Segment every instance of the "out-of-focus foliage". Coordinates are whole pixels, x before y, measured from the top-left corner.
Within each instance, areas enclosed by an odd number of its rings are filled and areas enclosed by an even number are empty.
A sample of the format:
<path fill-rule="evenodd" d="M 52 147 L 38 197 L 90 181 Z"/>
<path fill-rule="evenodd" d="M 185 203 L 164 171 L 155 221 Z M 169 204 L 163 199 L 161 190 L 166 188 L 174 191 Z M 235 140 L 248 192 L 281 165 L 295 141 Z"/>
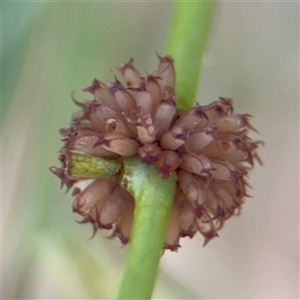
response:
<path fill-rule="evenodd" d="M 170 12 L 170 3 L 146 2 L 2 2 L 2 9 L 2 152 L 2 269 L 3 281 L 2 298 L 7 299 L 102 299 L 114 297 L 118 284 L 124 253 L 117 240 L 111 241 L 98 235 L 90 242 L 91 228 L 77 225 L 70 208 L 71 197 L 62 193 L 57 179 L 48 171 L 48 167 L 57 163 L 57 152 L 61 145 L 58 129 L 68 125 L 71 114 L 77 110 L 69 97 L 73 89 L 80 100 L 85 99 L 80 90 L 89 85 L 94 77 L 104 81 L 113 79 L 112 68 L 133 57 L 139 69 L 152 70 L 156 65 L 155 51 L 162 53 Z M 253 124 L 261 131 L 261 137 L 268 145 L 260 151 L 265 163 L 265 168 L 256 168 L 251 177 L 254 199 L 247 199 L 241 218 L 232 219 L 220 233 L 220 237 L 203 249 L 201 237 L 191 240 L 184 240 L 178 254 L 166 252 L 162 259 L 162 268 L 154 298 L 198 299 L 202 298 L 298 298 L 298 184 L 298 143 L 299 135 L 298 70 L 299 12 L 297 3 L 224 3 L 219 6 L 209 47 L 203 65 L 203 70 L 198 99 L 199 103 L 208 103 L 220 96 L 231 96 L 235 102 L 236 112 L 254 114 Z"/>

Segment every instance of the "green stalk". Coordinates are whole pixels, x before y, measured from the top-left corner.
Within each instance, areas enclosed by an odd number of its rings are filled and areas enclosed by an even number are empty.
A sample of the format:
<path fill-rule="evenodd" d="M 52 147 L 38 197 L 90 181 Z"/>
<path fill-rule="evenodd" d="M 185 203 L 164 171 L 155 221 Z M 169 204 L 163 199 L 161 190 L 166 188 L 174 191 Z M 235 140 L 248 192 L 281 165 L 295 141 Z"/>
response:
<path fill-rule="evenodd" d="M 198 1 L 194 2 L 184 1 L 174 3 L 172 18 L 169 28 L 166 45 L 165 46 L 165 53 L 171 55 L 175 61 L 176 79 L 176 87 L 177 103 L 179 110 L 186 110 L 194 105 L 197 88 L 199 82 L 203 55 L 207 44 L 208 38 L 212 23 L 215 6 L 215 2 L 210 2 Z"/>
<path fill-rule="evenodd" d="M 142 163 L 138 156 L 116 160 L 105 159 L 79 152 L 73 151 L 66 151 L 61 153 L 60 159 L 65 167 L 65 173 L 73 178 L 105 178 L 113 180 L 118 180 L 120 185 L 128 191 L 135 198 L 135 205 L 134 218 L 127 255 L 125 261 L 123 275 L 119 289 L 117 299 L 150 299 L 152 294 L 156 278 L 159 262 L 162 252 L 168 224 L 169 216 L 175 192 L 176 182 L 172 176 L 167 179 L 162 179 L 158 174 L 154 166 Z"/>
<path fill-rule="evenodd" d="M 73 151 L 63 151 L 60 156 L 60 160 L 62 161 L 65 166 L 65 172 L 73 178 L 104 178 L 108 179 L 117 180 L 119 173 L 121 169 L 121 161 L 117 159 L 107 159 L 98 157 L 81 152 Z"/>
<path fill-rule="evenodd" d="M 170 211 L 174 196 L 176 183 L 174 178 L 163 179 L 158 176 L 154 167 L 142 164 L 138 158 L 124 159 L 124 166 L 123 175 L 120 184 L 132 194 L 135 200 L 135 206 L 134 219 L 128 251 L 126 258 L 121 282 L 118 293 L 117 299 L 150 299 L 153 291 L 160 257 L 162 252 Z M 210 30 L 215 3 L 209 2 L 178 2 L 174 4 L 173 18 L 171 22 L 166 49 L 166 53 L 172 56 L 175 62 L 177 103 L 180 110 L 185 110 L 193 106 L 200 74 L 202 59 Z"/>
<path fill-rule="evenodd" d="M 162 179 L 157 173 L 154 167 L 141 163 L 138 157 L 124 159 L 124 169 L 120 184 L 130 192 L 135 199 L 135 206 L 133 227 L 131 233 L 130 242 L 127 255 L 125 260 L 123 274 L 119 288 L 117 299 L 150 299 L 152 294 L 156 278 L 158 268 L 159 260 L 161 256 L 168 223 L 170 211 L 174 196 L 176 183 L 174 178 Z"/>

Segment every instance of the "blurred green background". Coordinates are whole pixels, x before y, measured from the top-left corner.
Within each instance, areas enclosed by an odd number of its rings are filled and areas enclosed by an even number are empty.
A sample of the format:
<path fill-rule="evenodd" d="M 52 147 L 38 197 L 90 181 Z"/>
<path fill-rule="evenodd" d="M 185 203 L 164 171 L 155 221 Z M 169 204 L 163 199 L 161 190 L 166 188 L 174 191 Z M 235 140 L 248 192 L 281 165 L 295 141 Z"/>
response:
<path fill-rule="evenodd" d="M 89 85 L 94 77 L 104 81 L 114 79 L 111 69 L 133 57 L 138 68 L 150 72 L 155 69 L 157 62 L 155 51 L 162 54 L 172 6 L 171 2 L 25 2 L 2 2 L 2 126 L 2 186 L 1 190 L 2 220 L 2 299 L 110 299 L 115 296 L 125 251 L 117 240 L 106 240 L 106 232 L 98 233 L 94 239 L 87 241 L 92 231 L 90 226 L 77 225 L 73 219 L 80 219 L 70 211 L 71 196 L 63 194 L 59 187 L 59 181 L 48 170 L 49 166 L 58 165 L 57 152 L 61 146 L 59 128 L 68 126 L 71 115 L 76 109 L 69 96 L 74 89 L 79 100 L 84 98 L 79 90 Z M 265 140 L 267 146 L 260 151 L 265 164 L 263 168 L 256 168 L 251 177 L 253 199 L 247 199 L 241 218 L 232 218 L 220 233 L 220 237 L 202 249 L 203 238 L 198 234 L 193 240 L 184 239 L 179 253 L 165 252 L 161 262 L 161 269 L 154 295 L 155 299 L 288 299 L 299 298 L 299 172 L 299 4 L 290 2 L 219 2 L 204 64 L 197 101 L 203 104 L 211 102 L 219 96 L 233 97 L 236 112 L 253 114 L 253 123 L 262 134 L 253 138 Z"/>

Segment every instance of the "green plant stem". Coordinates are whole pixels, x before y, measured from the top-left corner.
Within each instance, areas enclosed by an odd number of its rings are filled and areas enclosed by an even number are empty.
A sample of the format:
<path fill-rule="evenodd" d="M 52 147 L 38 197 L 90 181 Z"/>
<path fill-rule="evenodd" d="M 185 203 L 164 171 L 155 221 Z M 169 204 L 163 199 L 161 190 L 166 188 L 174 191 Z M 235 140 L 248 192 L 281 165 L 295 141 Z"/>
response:
<path fill-rule="evenodd" d="M 69 151 L 61 153 L 61 160 L 65 166 L 65 172 L 73 178 L 105 178 L 113 180 L 118 180 L 120 185 L 128 191 L 134 197 L 135 201 L 134 219 L 128 248 L 128 252 L 125 261 L 123 275 L 119 289 L 117 299 L 150 299 L 152 294 L 156 278 L 159 262 L 162 252 L 171 208 L 175 192 L 176 182 L 172 176 L 167 179 L 162 179 L 158 174 L 154 166 L 142 163 L 139 157 L 137 156 L 120 160 L 111 160 L 105 159 L 79 152 Z"/>
<path fill-rule="evenodd" d="M 161 256 L 168 223 L 170 211 L 174 196 L 176 183 L 174 178 L 162 179 L 157 173 L 154 167 L 141 163 L 138 157 L 124 159 L 124 169 L 120 184 L 130 192 L 135 199 L 135 206 L 133 227 L 131 233 L 127 255 L 125 260 L 123 273 L 117 297 L 117 299 L 150 299 L 151 297 L 156 278 L 158 268 L 159 260 Z"/>
<path fill-rule="evenodd" d="M 72 151 L 65 151 L 60 155 L 60 159 L 64 162 L 65 166 L 65 172 L 73 178 L 104 178 L 108 179 L 117 180 L 121 166 L 121 161 L 117 159 L 106 159 L 80 152 Z"/>
<path fill-rule="evenodd" d="M 120 184 L 131 193 L 135 200 L 135 206 L 134 219 L 127 256 L 125 260 L 122 279 L 116 299 L 150 299 L 153 291 L 160 257 L 167 228 L 170 211 L 175 191 L 176 182 L 173 177 L 166 180 L 159 177 L 154 167 L 142 164 L 138 158 L 124 159 L 124 172 Z M 199 80 L 202 59 L 211 25 L 214 2 L 176 2 L 175 5 L 166 46 L 166 53 L 172 56 L 175 62 L 177 103 L 180 110 L 186 110 L 194 104 L 197 87 Z"/>
<path fill-rule="evenodd" d="M 171 55 L 175 61 L 176 79 L 176 85 L 177 105 L 180 110 L 186 110 L 194 105 L 196 93 L 200 75 L 203 55 L 205 50 L 213 18 L 213 14 L 215 7 L 215 3 L 213 2 L 195 1 L 197 2 L 182 1 L 174 3 L 172 18 L 169 28 L 165 49 L 165 53 Z"/>

